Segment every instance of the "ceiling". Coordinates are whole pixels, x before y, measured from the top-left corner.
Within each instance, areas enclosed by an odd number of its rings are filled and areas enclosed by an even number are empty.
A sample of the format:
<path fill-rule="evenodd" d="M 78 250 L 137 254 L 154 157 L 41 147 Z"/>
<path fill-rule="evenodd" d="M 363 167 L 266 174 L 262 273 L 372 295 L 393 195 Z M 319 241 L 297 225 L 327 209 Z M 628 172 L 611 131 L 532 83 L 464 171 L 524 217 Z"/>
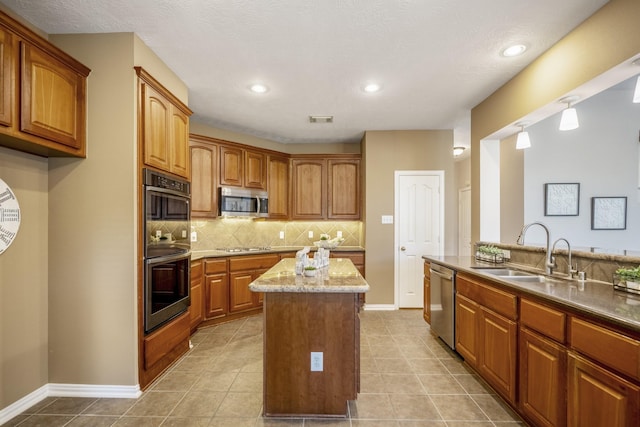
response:
<path fill-rule="evenodd" d="M 367 130 L 454 129 L 454 145 L 469 145 L 470 110 L 607 2 L 602 0 L 227 0 L 0 0 L 5 5 L 48 34 L 76 33 L 135 32 L 189 87 L 189 104 L 195 121 L 284 143 L 325 142 L 358 142 Z M 524 44 L 529 48 L 522 56 L 510 58 L 501 56 L 501 50 L 514 43 Z M 247 88 L 256 81 L 267 85 L 269 90 L 262 94 L 254 94 Z M 333 123 L 309 123 L 309 115 L 334 116 Z M 369 82 L 380 83 L 381 91 L 367 94 L 362 88 Z"/>

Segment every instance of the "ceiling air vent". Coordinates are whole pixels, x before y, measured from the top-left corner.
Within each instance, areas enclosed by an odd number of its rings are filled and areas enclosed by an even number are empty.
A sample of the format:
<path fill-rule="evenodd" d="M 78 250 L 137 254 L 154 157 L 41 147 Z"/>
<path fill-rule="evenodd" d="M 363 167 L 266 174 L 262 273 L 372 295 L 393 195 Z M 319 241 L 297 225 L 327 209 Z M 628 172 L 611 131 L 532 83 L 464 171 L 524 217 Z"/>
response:
<path fill-rule="evenodd" d="M 333 116 L 309 116 L 309 119 L 310 123 L 333 123 Z"/>

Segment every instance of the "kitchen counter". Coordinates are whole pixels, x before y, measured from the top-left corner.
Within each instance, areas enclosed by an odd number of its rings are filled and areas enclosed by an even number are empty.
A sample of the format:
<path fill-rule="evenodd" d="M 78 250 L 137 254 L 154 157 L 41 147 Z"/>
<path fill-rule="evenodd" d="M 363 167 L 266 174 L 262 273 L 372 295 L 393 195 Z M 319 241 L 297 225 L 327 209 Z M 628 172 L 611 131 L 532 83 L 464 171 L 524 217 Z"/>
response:
<path fill-rule="evenodd" d="M 249 285 L 251 291 L 264 293 L 264 322 L 263 405 L 264 415 L 276 417 L 289 416 L 345 417 L 348 412 L 348 401 L 357 399 L 360 382 L 360 352 L 359 293 L 369 291 L 369 286 L 350 259 L 335 258 L 329 259 L 329 266 L 317 270 L 316 277 L 295 276 L 295 259 L 285 258 Z"/>
<path fill-rule="evenodd" d="M 199 250 L 191 252 L 191 260 L 195 261 L 199 259 L 208 258 L 238 256 L 265 254 L 279 253 L 296 252 L 304 248 L 300 246 L 278 246 L 276 247 L 271 247 L 267 249 L 249 250 L 238 252 L 230 252 L 224 249 Z M 359 246 L 339 246 L 329 251 L 337 253 L 344 252 L 365 252 L 365 249 Z M 318 249 L 315 246 L 310 246 L 312 253 Z"/>
<path fill-rule="evenodd" d="M 550 280 L 542 282 L 520 282 L 482 272 L 482 268 L 511 268 L 542 274 L 539 270 L 524 266 L 506 263 L 500 264 L 494 264 L 478 261 L 472 256 L 465 257 L 453 256 L 422 256 L 425 260 L 449 267 L 459 272 L 465 272 L 489 279 L 504 286 L 524 294 L 528 294 L 560 304 L 576 311 L 628 329 L 640 334 L 640 295 L 630 293 L 614 289 L 611 283 L 589 280 L 581 281 L 552 276 Z"/>
<path fill-rule="evenodd" d="M 360 293 L 369 291 L 369 285 L 350 260 L 342 258 L 333 258 L 329 260 L 329 266 L 316 269 L 316 276 L 310 277 L 295 274 L 295 258 L 288 258 L 281 261 L 249 285 L 249 289 L 255 292 L 292 292 L 315 293 Z"/>

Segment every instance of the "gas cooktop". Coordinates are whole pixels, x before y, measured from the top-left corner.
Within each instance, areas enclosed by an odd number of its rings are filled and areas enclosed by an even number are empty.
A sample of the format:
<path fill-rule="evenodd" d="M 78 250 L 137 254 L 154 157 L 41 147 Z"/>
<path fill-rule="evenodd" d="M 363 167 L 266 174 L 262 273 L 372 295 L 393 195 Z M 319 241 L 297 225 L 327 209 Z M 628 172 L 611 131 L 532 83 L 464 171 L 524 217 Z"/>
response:
<path fill-rule="evenodd" d="M 266 246 L 268 247 L 243 247 L 223 248 L 219 249 L 221 250 L 230 253 L 237 253 L 250 252 L 267 251 L 271 250 L 271 247 Z"/>

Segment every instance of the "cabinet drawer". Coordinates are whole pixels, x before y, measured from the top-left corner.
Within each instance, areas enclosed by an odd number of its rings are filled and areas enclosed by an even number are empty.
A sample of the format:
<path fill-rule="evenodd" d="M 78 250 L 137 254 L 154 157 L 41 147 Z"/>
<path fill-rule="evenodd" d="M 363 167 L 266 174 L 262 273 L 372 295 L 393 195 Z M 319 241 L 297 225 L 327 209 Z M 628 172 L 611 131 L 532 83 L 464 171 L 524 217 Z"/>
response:
<path fill-rule="evenodd" d="M 353 263 L 355 265 L 364 265 L 364 253 L 355 253 L 333 252 L 334 251 L 330 252 L 330 258 L 343 258 L 350 259 Z"/>
<path fill-rule="evenodd" d="M 521 324 L 526 326 L 560 343 L 564 343 L 566 339 L 566 316 L 564 313 L 522 298 L 520 306 L 520 316 Z"/>
<path fill-rule="evenodd" d="M 517 319 L 517 297 L 514 295 L 470 279 L 463 275 L 458 275 L 456 283 L 457 292 L 468 297 L 483 306 L 492 310 L 497 313 L 501 314 L 512 320 Z"/>
<path fill-rule="evenodd" d="M 270 254 L 272 255 L 250 256 L 246 256 L 234 257 L 230 259 L 230 271 L 242 271 L 262 269 L 268 269 L 278 263 L 280 259 L 278 254 Z"/>
<path fill-rule="evenodd" d="M 571 347 L 583 354 L 637 380 L 640 380 L 640 342 L 618 333 L 590 323 L 577 318 L 570 318 L 570 343 Z"/>
<path fill-rule="evenodd" d="M 201 278 L 203 274 L 203 266 L 202 261 L 198 260 L 196 261 L 192 261 L 191 264 L 191 279 L 192 281 L 197 280 Z"/>
<path fill-rule="evenodd" d="M 149 369 L 178 346 L 182 343 L 186 345 L 185 352 L 188 348 L 188 341 L 190 330 L 190 317 L 189 313 L 185 313 L 165 326 L 161 328 L 144 338 L 144 355 L 145 369 Z"/>
<path fill-rule="evenodd" d="M 205 274 L 209 275 L 210 274 L 223 273 L 227 273 L 227 258 L 223 259 L 209 259 L 205 260 Z"/>

